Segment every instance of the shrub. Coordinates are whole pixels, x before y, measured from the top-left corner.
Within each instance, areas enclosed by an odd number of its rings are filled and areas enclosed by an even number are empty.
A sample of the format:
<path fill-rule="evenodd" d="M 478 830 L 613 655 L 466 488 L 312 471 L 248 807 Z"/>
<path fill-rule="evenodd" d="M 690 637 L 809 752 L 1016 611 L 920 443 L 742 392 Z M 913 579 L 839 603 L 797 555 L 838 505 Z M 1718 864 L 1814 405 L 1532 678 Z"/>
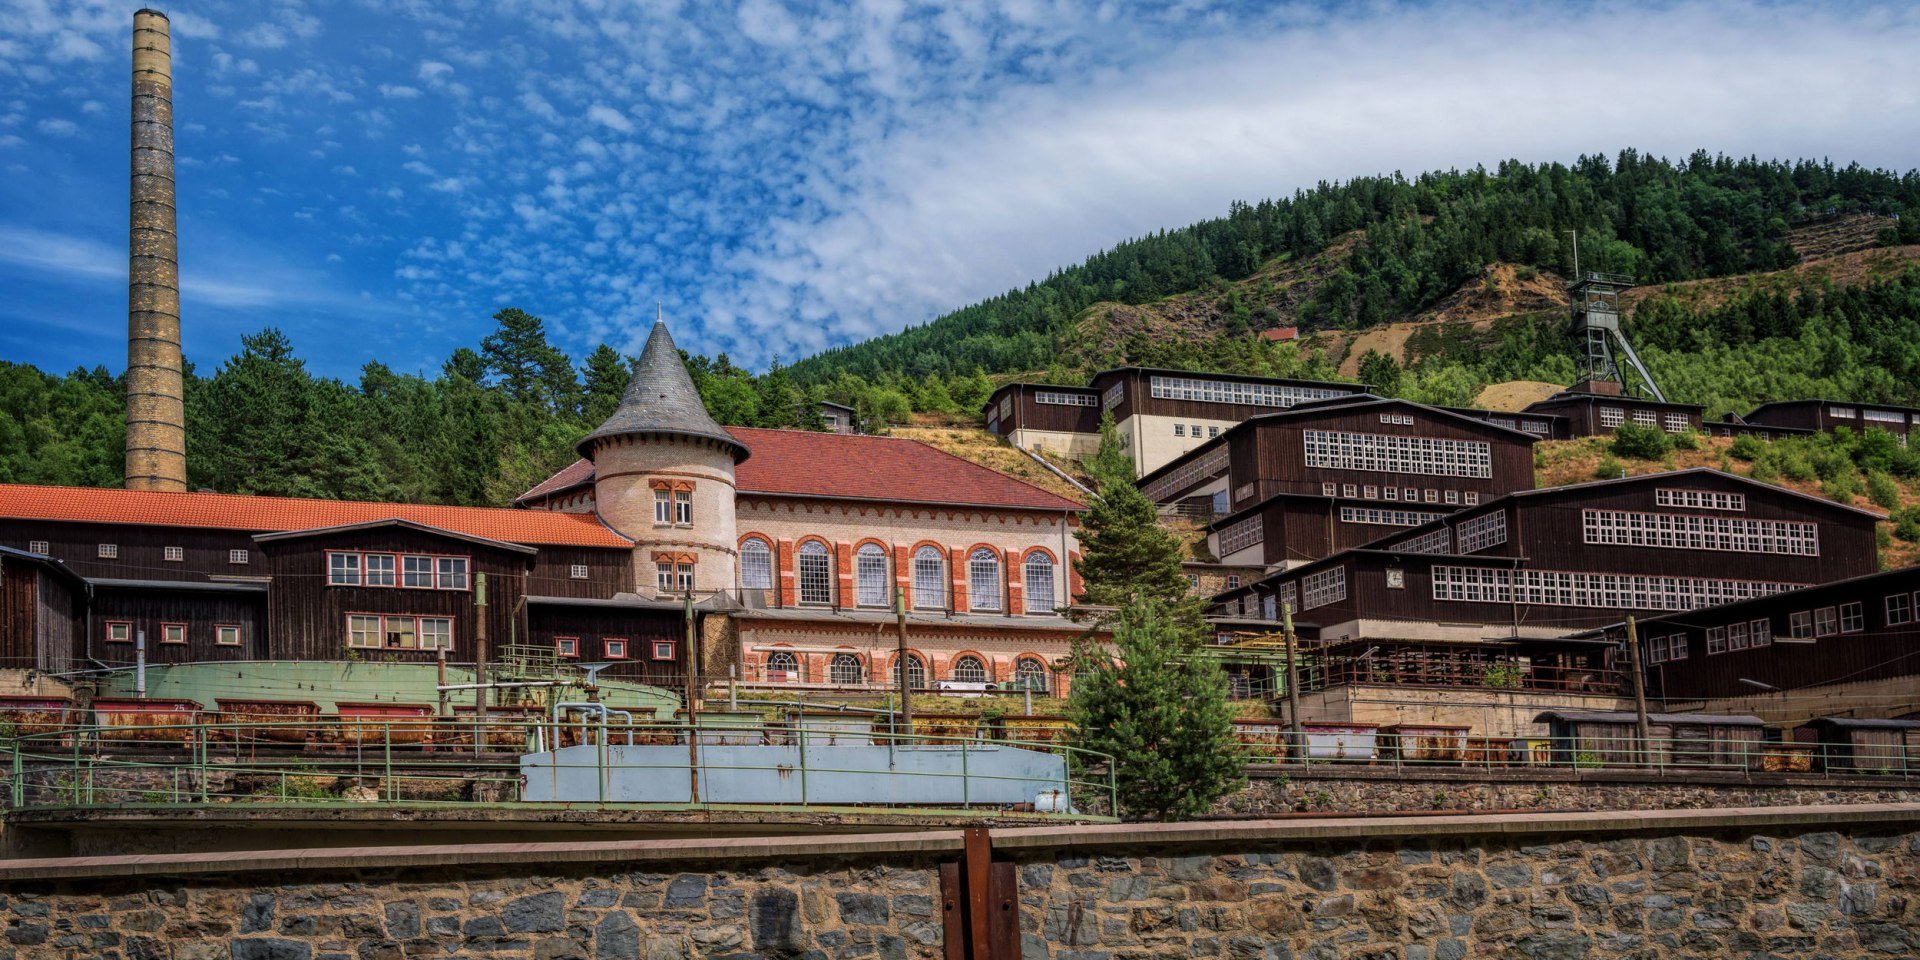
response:
<path fill-rule="evenodd" d="M 1734 438 L 1729 451 L 1732 457 L 1748 462 L 1754 461 L 1761 457 L 1766 451 L 1766 444 L 1756 437 L 1750 434 L 1743 434 Z"/>
<path fill-rule="evenodd" d="M 1920 521 L 1910 514 L 1901 517 L 1897 520 L 1893 530 L 1893 536 L 1903 541 L 1910 542 L 1920 542 Z"/>
<path fill-rule="evenodd" d="M 1670 435 L 1672 447 L 1677 450 L 1688 451 L 1698 450 L 1700 446 L 1700 436 L 1694 431 L 1689 429 L 1680 433 Z"/>
<path fill-rule="evenodd" d="M 1874 471 L 1867 476 L 1867 493 L 1871 502 L 1884 509 L 1892 510 L 1898 507 L 1900 493 L 1898 485 L 1888 473 L 1880 471 Z"/>
<path fill-rule="evenodd" d="M 1625 477 L 1627 472 L 1623 464 L 1609 454 L 1602 458 L 1595 471 L 1595 478 L 1604 480 Z"/>
<path fill-rule="evenodd" d="M 1850 479 L 1855 476 L 1856 470 L 1853 460 L 1845 451 L 1832 449 L 1817 451 L 1811 459 L 1816 473 L 1823 481 L 1835 481 L 1844 477 Z"/>
<path fill-rule="evenodd" d="M 1779 474 L 1787 479 L 1799 482 L 1809 482 L 1819 478 L 1819 473 L 1808 457 L 1803 452 L 1795 451 L 1780 457 Z"/>
<path fill-rule="evenodd" d="M 1623 423 L 1615 428 L 1609 450 L 1614 456 L 1640 460 L 1658 460 L 1667 455 L 1673 447 L 1670 435 L 1655 427 L 1629 423 Z"/>
<path fill-rule="evenodd" d="M 1757 481 L 1769 483 L 1777 483 L 1779 478 L 1778 470 L 1768 461 L 1763 459 L 1754 462 L 1750 470 L 1750 477 Z"/>
<path fill-rule="evenodd" d="M 1855 497 L 1860 492 L 1858 480 L 1850 473 L 1846 473 L 1826 480 L 1822 484 L 1822 491 L 1825 496 L 1840 503 L 1851 504 Z"/>

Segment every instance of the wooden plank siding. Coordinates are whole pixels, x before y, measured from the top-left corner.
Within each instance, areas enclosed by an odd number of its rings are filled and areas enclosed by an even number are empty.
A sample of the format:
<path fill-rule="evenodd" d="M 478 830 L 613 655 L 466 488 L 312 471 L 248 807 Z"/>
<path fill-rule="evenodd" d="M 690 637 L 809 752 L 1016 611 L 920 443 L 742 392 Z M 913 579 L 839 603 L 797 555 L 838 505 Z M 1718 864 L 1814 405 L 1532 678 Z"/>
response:
<path fill-rule="evenodd" d="M 577 655 L 570 660 L 586 663 L 613 663 L 601 675 L 676 688 L 685 682 L 686 621 L 682 612 L 669 610 L 624 609 L 535 604 L 529 606 L 529 642 L 544 647 L 554 647 L 556 638 L 571 637 L 578 641 Z M 626 639 L 628 652 L 625 660 L 609 658 L 606 640 Z M 653 658 L 653 641 L 672 641 L 674 658 L 660 661 Z"/>
<path fill-rule="evenodd" d="M 273 584 L 268 627 L 271 659 L 300 660 L 336 660 L 348 658 L 347 623 L 348 614 L 387 614 L 453 618 L 451 661 L 470 662 L 474 659 L 477 618 L 471 584 L 475 575 L 488 575 L 487 622 L 490 661 L 501 646 L 524 636 L 521 604 L 533 558 L 522 553 L 404 527 L 386 527 L 325 533 L 261 543 Z M 332 551 L 469 557 L 469 589 L 459 590 L 329 585 L 327 552 Z M 354 650 L 358 657 L 430 662 L 436 656 L 432 650 Z"/>
<path fill-rule="evenodd" d="M 1920 599 L 1920 568 L 1911 567 L 1749 601 L 1675 615 L 1646 617 L 1637 626 L 1644 645 L 1655 638 L 1684 638 L 1686 658 L 1648 664 L 1649 690 L 1655 696 L 1679 700 L 1707 699 L 1758 694 L 1760 689 L 1740 681 L 1749 680 L 1786 690 L 1844 682 L 1858 682 L 1920 675 L 1920 623 L 1912 619 L 1913 602 Z M 1792 637 L 1791 615 L 1831 608 L 1836 612 L 1847 603 L 1860 603 L 1863 620 L 1860 630 L 1828 633 L 1809 643 L 1777 643 L 1709 653 L 1708 631 L 1765 619 L 1773 637 Z M 1903 622 L 1893 623 L 1888 616 L 1888 598 L 1903 598 L 1907 615 Z M 1624 631 L 1616 629 L 1609 634 L 1618 640 Z"/>
<path fill-rule="evenodd" d="M 1116 383 L 1124 385 L 1120 402 L 1109 409 L 1117 423 L 1138 415 L 1160 416 L 1209 420 L 1242 420 L 1284 409 L 1277 406 L 1152 397 L 1151 378 L 1158 376 L 1231 383 L 1272 384 L 1329 389 L 1343 389 L 1357 395 L 1366 391 L 1365 385 L 1190 371 L 1130 367 L 1099 372 L 1092 378 L 1091 385 L 1104 400 L 1107 391 Z"/>
<path fill-rule="evenodd" d="M 59 560 L 82 577 L 157 580 L 202 580 L 212 576 L 258 576 L 263 574 L 251 531 L 188 527 L 22 520 L 0 520 L 0 545 L 27 550 L 33 540 L 48 542 L 48 555 Z M 100 543 L 116 545 L 118 558 L 104 560 L 97 555 Z M 230 551 L 237 549 L 249 551 L 247 564 L 230 563 Z M 175 562 L 164 559 L 166 547 L 181 547 L 184 559 Z"/>
<path fill-rule="evenodd" d="M 1666 416 L 1671 413 L 1685 417 L 1687 427 L 1700 431 L 1703 426 L 1702 407 L 1698 405 L 1662 402 L 1634 397 L 1588 394 L 1562 393 L 1524 407 L 1523 413 L 1548 414 L 1566 418 L 1567 428 L 1573 437 L 1611 434 L 1613 427 L 1602 424 L 1598 408 L 1605 407 L 1620 408 L 1624 414 L 1624 422 L 1635 422 L 1634 411 L 1646 411 L 1653 414 L 1656 428 L 1665 430 Z"/>
<path fill-rule="evenodd" d="M 146 588 L 96 587 L 88 619 L 90 658 L 112 666 L 132 665 L 137 661 L 135 638 L 143 631 L 146 637 L 146 657 L 150 664 L 275 659 L 264 629 L 268 599 L 264 592 L 211 592 Z M 243 640 L 239 646 L 223 646 L 216 643 L 217 626 L 223 624 L 240 626 Z M 162 626 L 168 623 L 185 624 L 186 644 L 164 644 Z M 129 623 L 128 642 L 108 641 L 108 625 L 117 622 Z"/>
<path fill-rule="evenodd" d="M 617 593 L 634 591 L 633 550 L 548 545 L 540 547 L 529 572 L 526 590 L 527 595 L 584 598 L 608 598 Z M 576 565 L 586 566 L 587 577 L 574 578 L 572 568 Z"/>
<path fill-rule="evenodd" d="M 10 556 L 0 555 L 0 666 L 15 668 L 36 666 L 35 644 L 39 614 L 40 571 L 37 564 Z"/>

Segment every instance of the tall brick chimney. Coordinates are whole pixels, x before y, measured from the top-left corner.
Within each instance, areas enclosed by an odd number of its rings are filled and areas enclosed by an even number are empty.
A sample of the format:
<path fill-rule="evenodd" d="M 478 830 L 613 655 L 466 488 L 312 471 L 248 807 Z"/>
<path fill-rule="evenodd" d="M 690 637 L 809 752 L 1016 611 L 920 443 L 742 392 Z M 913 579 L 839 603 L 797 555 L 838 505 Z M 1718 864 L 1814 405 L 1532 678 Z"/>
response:
<path fill-rule="evenodd" d="M 133 16 L 129 327 L 126 412 L 125 487 L 138 490 L 184 491 L 186 487 L 183 373 L 179 312 L 169 20 L 163 13 L 143 8 Z"/>

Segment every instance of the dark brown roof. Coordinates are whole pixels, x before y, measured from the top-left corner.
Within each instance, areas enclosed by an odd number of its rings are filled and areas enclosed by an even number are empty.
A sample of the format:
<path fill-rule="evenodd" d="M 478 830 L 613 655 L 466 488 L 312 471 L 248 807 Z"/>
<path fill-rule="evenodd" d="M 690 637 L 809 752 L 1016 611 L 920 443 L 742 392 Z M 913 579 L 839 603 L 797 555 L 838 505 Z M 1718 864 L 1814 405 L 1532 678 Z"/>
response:
<path fill-rule="evenodd" d="M 591 457 L 595 442 L 603 438 L 632 435 L 669 435 L 710 440 L 731 450 L 736 461 L 745 460 L 751 452 L 710 417 L 664 322 L 656 322 L 617 409 L 605 422 L 575 445 L 582 456 Z"/>

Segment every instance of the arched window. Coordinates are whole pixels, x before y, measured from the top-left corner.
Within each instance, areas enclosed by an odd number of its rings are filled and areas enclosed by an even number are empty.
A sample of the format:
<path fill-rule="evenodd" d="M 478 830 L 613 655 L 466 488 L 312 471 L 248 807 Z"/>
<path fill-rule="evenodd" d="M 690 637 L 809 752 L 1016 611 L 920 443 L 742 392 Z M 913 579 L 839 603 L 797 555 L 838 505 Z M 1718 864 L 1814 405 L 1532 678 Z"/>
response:
<path fill-rule="evenodd" d="M 857 549 L 855 567 L 857 587 L 857 601 L 859 606 L 880 607 L 889 606 L 890 596 L 887 553 L 879 544 L 867 543 Z"/>
<path fill-rule="evenodd" d="M 993 550 L 984 547 L 975 550 L 970 556 L 968 566 L 969 608 L 975 611 L 997 611 L 1001 609 L 1001 581 L 999 557 Z"/>
<path fill-rule="evenodd" d="M 1056 606 L 1054 582 L 1054 565 L 1052 559 L 1045 554 L 1036 551 L 1028 556 L 1024 564 L 1025 612 L 1031 614 L 1053 613 Z"/>
<path fill-rule="evenodd" d="M 909 653 L 906 660 L 907 684 L 910 689 L 920 689 L 925 687 L 927 683 L 927 678 L 925 662 L 919 655 Z M 897 676 L 893 679 L 897 681 Z"/>
<path fill-rule="evenodd" d="M 858 656 L 850 653 L 838 653 L 830 661 L 830 679 L 833 684 L 856 685 L 864 682 L 864 668 Z"/>
<path fill-rule="evenodd" d="M 740 584 L 743 589 L 771 589 L 773 585 L 773 567 L 771 550 L 767 542 L 758 538 L 748 538 L 740 547 Z"/>
<path fill-rule="evenodd" d="M 977 657 L 970 655 L 964 655 L 955 659 L 951 665 L 950 676 L 953 681 L 969 683 L 983 683 L 988 681 L 988 675 L 984 663 Z"/>
<path fill-rule="evenodd" d="M 1049 688 L 1049 669 L 1038 657 L 1024 656 L 1016 660 L 1014 671 L 1014 686 L 1019 689 L 1045 693 Z"/>
<path fill-rule="evenodd" d="M 775 651 L 768 654 L 766 666 L 768 682 L 793 682 L 801 680 L 797 657 L 793 653 L 786 651 Z"/>
<path fill-rule="evenodd" d="M 913 602 L 916 609 L 943 609 L 946 605 L 946 576 L 944 560 L 941 549 L 927 544 L 914 552 L 912 566 Z"/>
<path fill-rule="evenodd" d="M 815 539 L 801 544 L 798 554 L 799 603 L 814 604 L 826 605 L 832 603 L 832 559 L 825 544 Z"/>

